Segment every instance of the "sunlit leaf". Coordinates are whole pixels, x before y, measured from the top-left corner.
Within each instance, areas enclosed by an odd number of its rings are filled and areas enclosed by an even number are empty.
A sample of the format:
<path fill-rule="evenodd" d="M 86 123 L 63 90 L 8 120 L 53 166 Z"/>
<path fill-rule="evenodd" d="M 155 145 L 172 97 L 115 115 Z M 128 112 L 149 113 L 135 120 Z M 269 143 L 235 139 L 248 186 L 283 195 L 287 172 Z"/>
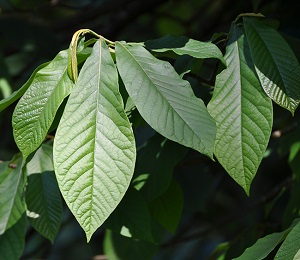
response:
<path fill-rule="evenodd" d="M 253 18 L 244 17 L 244 22 L 246 35 L 249 42 L 250 49 L 254 64 L 262 86 L 266 94 L 274 101 L 281 106 L 289 110 L 293 115 L 300 101 L 300 89 L 299 85 L 300 79 L 300 67 L 297 59 L 291 48 L 281 34 L 273 28 L 266 25 L 257 19 Z"/>
<path fill-rule="evenodd" d="M 100 40 L 94 45 L 92 54 L 88 57 L 81 70 L 75 87 L 70 96 L 56 134 L 54 144 L 54 162 L 58 183 L 63 196 L 68 206 L 86 233 L 88 242 L 97 228 L 103 223 L 116 207 L 124 195 L 129 185 L 133 173 L 135 161 L 135 142 L 132 130 L 123 108 L 123 103 L 118 88 L 118 75 L 109 51 L 104 41 Z"/>
<path fill-rule="evenodd" d="M 161 52 L 172 51 L 179 55 L 184 55 L 186 54 L 196 58 L 202 58 L 200 59 L 211 58 L 216 58 L 226 64 L 223 58 L 223 55 L 219 48 L 214 44 L 210 42 L 203 42 L 199 41 L 183 36 L 176 36 L 168 35 L 161 38 L 154 40 L 150 40 L 145 42 L 145 47 L 153 51 L 157 52 Z"/>
<path fill-rule="evenodd" d="M 227 63 L 228 67 L 217 76 L 215 89 L 211 100 L 208 105 L 208 110 L 216 121 L 217 127 L 217 133 L 214 152 L 218 160 L 234 180 L 243 187 L 248 195 L 250 191 L 250 186 L 265 152 L 271 132 L 273 116 L 271 100 L 266 96 L 261 87 L 254 70 L 250 55 L 248 44 L 242 32 L 237 26 L 233 25 L 230 32 L 230 38 L 227 45 L 225 59 Z"/>
<path fill-rule="evenodd" d="M 181 79 L 172 66 L 167 62 L 158 60 L 145 49 L 141 46 L 137 45 L 132 46 L 116 42 L 116 56 L 117 64 L 120 75 L 131 98 L 135 104 L 138 110 L 147 123 L 155 130 L 167 138 L 188 147 L 190 147 L 212 158 L 215 135 L 215 122 L 209 114 L 202 100 L 196 97 L 188 81 Z"/>
<path fill-rule="evenodd" d="M 68 96 L 73 86 L 73 84 L 67 74 L 67 51 L 61 51 L 48 65 L 36 73 L 28 89 L 18 103 L 15 109 L 12 120 L 14 136 L 16 142 L 25 160 L 28 156 L 31 153 L 37 149 L 43 141 L 46 136 L 47 132 L 51 125 L 57 111 L 60 105 L 66 96 Z"/>
<path fill-rule="evenodd" d="M 28 184 L 26 190 L 26 197 L 27 209 L 29 213 L 33 214 L 33 217 L 29 217 L 28 220 L 37 231 L 52 242 L 53 242 L 59 230 L 62 217 L 62 201 L 53 169 L 52 148 L 51 146 L 43 144 L 37 151 L 31 160 L 27 165 Z"/>

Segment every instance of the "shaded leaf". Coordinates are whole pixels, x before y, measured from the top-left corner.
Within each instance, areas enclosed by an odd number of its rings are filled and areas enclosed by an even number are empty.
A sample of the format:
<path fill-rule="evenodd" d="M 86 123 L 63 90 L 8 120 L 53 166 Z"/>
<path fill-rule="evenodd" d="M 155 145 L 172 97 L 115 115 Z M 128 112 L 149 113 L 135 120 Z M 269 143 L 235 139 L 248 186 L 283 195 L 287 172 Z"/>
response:
<path fill-rule="evenodd" d="M 27 210 L 35 217 L 29 217 L 28 220 L 39 233 L 53 242 L 59 230 L 62 217 L 62 203 L 57 183 L 53 169 L 52 148 L 51 146 L 43 144 L 37 151 L 31 160 L 27 165 L 28 184 L 26 190 L 26 196 Z"/>
<path fill-rule="evenodd" d="M 281 232 L 271 234 L 257 240 L 257 242 L 253 245 L 245 250 L 243 254 L 235 259 L 238 260 L 238 259 L 243 260 L 250 260 L 254 259 L 258 260 L 263 259 L 268 256 L 269 253 L 274 250 L 276 246 L 280 244 L 287 236 L 293 228 L 300 221 L 298 220 L 294 222 L 292 226 L 285 230 Z"/>
<path fill-rule="evenodd" d="M 54 164 L 58 183 L 63 196 L 68 206 L 86 233 L 88 242 L 96 229 L 103 223 L 116 207 L 124 195 L 129 185 L 133 173 L 135 161 L 135 142 L 132 130 L 123 108 L 123 103 L 118 88 L 118 75 L 113 61 L 104 40 L 100 40 L 94 45 L 92 54 L 88 57 L 81 70 L 75 87 L 70 96 L 60 123 L 57 130 L 54 142 Z"/>
<path fill-rule="evenodd" d="M 4 234 L 0 235 L 0 259 L 10 259 L 8 260 L 20 259 L 21 256 L 23 252 L 25 244 L 25 237 L 27 224 L 26 221 L 26 215 L 24 211 L 22 215 L 16 223 L 7 230 Z"/>
<path fill-rule="evenodd" d="M 50 63 L 48 62 L 37 67 L 34 71 L 31 76 L 28 80 L 19 90 L 15 91 L 8 97 L 0 101 L 0 112 L 13 103 L 21 97 L 26 91 L 29 88 L 33 81 L 36 76 L 37 72 L 48 65 Z"/>
<path fill-rule="evenodd" d="M 139 150 L 136 163 L 135 174 L 138 175 L 133 181 L 133 183 L 138 190 L 143 194 L 147 201 L 151 201 L 159 196 L 166 191 L 171 182 L 174 168 L 179 161 L 183 159 L 189 149 L 183 146 L 169 140 L 157 134 L 149 139 L 143 148 Z"/>
<path fill-rule="evenodd" d="M 104 240 L 104 252 L 108 259 L 120 260 L 125 259 L 142 259 L 147 260 L 151 260 L 157 249 L 157 245 L 151 243 L 146 241 L 136 240 L 125 237 L 115 233 L 107 229 Z"/>
<path fill-rule="evenodd" d="M 132 237 L 134 239 L 140 239 L 145 240 L 152 241 L 151 226 L 151 219 L 149 211 L 146 202 L 143 198 L 140 193 L 133 188 L 128 189 L 124 197 L 118 206 L 105 223 L 107 228 L 111 229 L 112 231 L 117 232 L 124 236 L 128 237 Z"/>
<path fill-rule="evenodd" d="M 0 206 L 1 204 L 0 211 L 0 235 L 17 223 L 22 216 L 25 212 L 25 203 L 23 194 L 24 190 L 24 177 L 22 173 L 22 157 L 17 156 L 12 159 L 13 160 L 9 163 L 8 168 L 9 173 L 5 179 L 4 179 L 0 185 Z M 9 167 L 11 164 L 16 165 L 13 167 Z"/>
<path fill-rule="evenodd" d="M 259 77 L 262 86 L 265 92 L 274 102 L 287 109 L 288 109 L 293 115 L 300 101 L 300 89 L 299 85 L 300 79 L 300 67 L 297 59 L 291 48 L 281 34 L 273 28 L 268 26 L 254 18 L 248 18 L 244 17 L 244 22 L 246 35 L 249 42 L 249 44 L 256 71 Z"/>
<path fill-rule="evenodd" d="M 137 45 L 131 46 L 117 42 L 116 45 L 116 54 L 117 64 L 120 75 L 129 94 L 143 118 L 153 129 L 167 138 L 188 147 L 190 147 L 212 158 L 215 133 L 215 122 L 208 113 L 203 101 L 195 96 L 188 81 L 182 80 L 171 65 L 167 62 L 158 60 L 154 57 L 145 49 L 141 46 Z"/>
<path fill-rule="evenodd" d="M 64 98 L 69 95 L 73 85 L 67 74 L 67 66 L 68 62 L 67 55 L 67 51 L 61 51 L 47 66 L 37 72 L 28 89 L 16 106 L 13 116 L 12 122 L 15 141 L 23 155 L 25 161 L 28 155 L 37 149 L 43 141 L 51 125 L 57 111 Z"/>
<path fill-rule="evenodd" d="M 179 55 L 189 55 L 193 57 L 202 59 L 209 58 L 215 58 L 221 61 L 226 64 L 224 58 L 223 60 L 223 55 L 219 48 L 214 44 L 210 42 L 203 42 L 191 39 L 187 37 L 183 36 L 176 36 L 168 35 L 158 39 L 146 41 L 144 44 L 146 48 L 156 52 L 161 52 L 172 51 Z"/>
<path fill-rule="evenodd" d="M 172 233 L 174 233 L 180 220 L 183 207 L 183 194 L 181 189 L 178 183 L 173 180 L 170 185 L 166 191 L 158 198 L 151 202 L 150 207 L 152 217 L 158 221 L 158 222 Z"/>
<path fill-rule="evenodd" d="M 230 31 L 230 38 L 226 48 L 226 53 L 225 57 L 228 67 L 217 76 L 215 89 L 211 100 L 208 105 L 208 110 L 216 121 L 217 127 L 217 133 L 214 151 L 217 159 L 235 181 L 249 194 L 251 183 L 256 173 L 267 146 L 271 132 L 273 116 L 271 100 L 266 96 L 261 87 L 254 70 L 250 57 L 250 53 L 248 45 L 243 33 L 237 26 L 233 25 Z"/>

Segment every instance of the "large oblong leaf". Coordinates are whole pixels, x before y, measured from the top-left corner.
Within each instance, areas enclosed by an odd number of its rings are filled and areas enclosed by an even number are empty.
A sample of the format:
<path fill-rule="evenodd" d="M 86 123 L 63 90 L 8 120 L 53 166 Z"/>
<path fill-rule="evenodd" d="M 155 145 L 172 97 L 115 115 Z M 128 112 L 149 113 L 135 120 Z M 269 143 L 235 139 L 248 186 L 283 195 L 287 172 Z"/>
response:
<path fill-rule="evenodd" d="M 117 64 L 120 75 L 129 94 L 143 118 L 152 128 L 167 138 L 194 149 L 212 158 L 215 133 L 215 122 L 209 114 L 202 100 L 196 97 L 188 81 L 181 79 L 172 66 L 167 62 L 158 60 L 149 53 L 146 49 L 141 46 L 136 45 L 132 46 L 118 42 L 116 44 L 116 56 Z"/>
<path fill-rule="evenodd" d="M 15 141 L 23 155 L 25 161 L 28 155 L 37 149 L 43 141 L 59 107 L 66 96 L 68 96 L 73 86 L 73 84 L 67 74 L 68 56 L 67 51 L 61 51 L 48 65 L 37 72 L 30 86 L 18 103 L 14 112 L 12 122 Z"/>
<path fill-rule="evenodd" d="M 265 92 L 274 102 L 287 109 L 293 114 L 300 102 L 300 89 L 299 85 L 300 79 L 300 68 L 299 63 L 293 51 L 281 34 L 273 28 L 266 25 L 255 18 L 244 17 L 245 32 L 248 40 L 256 71 L 258 75 L 263 88 Z"/>
<path fill-rule="evenodd" d="M 219 48 L 214 44 L 210 42 L 203 42 L 199 41 L 183 36 L 176 36 L 168 35 L 161 38 L 144 42 L 145 47 L 153 51 L 157 52 L 161 52 L 172 51 L 179 55 L 189 55 L 193 57 L 202 59 L 209 58 L 216 58 L 226 64 L 224 60 L 223 55 Z"/>
<path fill-rule="evenodd" d="M 247 194 L 249 194 L 251 183 L 256 173 L 268 143 L 272 127 L 272 104 L 270 99 L 266 96 L 261 87 L 258 79 L 255 73 L 251 59 L 248 45 L 243 33 L 237 26 L 233 25 L 230 32 L 230 38 L 227 45 L 225 59 L 227 63 L 228 67 L 217 76 L 215 89 L 211 100 L 208 105 L 208 110 L 216 121 L 217 127 L 217 133 L 214 151 L 217 159 L 235 181 L 244 188 Z"/>
<path fill-rule="evenodd" d="M 91 54 L 84 64 L 80 73 L 75 87 L 70 96 L 56 134 L 54 144 L 54 164 L 59 186 L 63 196 L 68 206 L 86 233 L 88 242 L 95 230 L 103 223 L 116 207 L 126 192 L 133 174 L 136 153 L 134 136 L 129 122 L 123 108 L 123 103 L 118 88 L 118 75 L 112 58 L 104 40 L 99 40 L 94 46 Z"/>

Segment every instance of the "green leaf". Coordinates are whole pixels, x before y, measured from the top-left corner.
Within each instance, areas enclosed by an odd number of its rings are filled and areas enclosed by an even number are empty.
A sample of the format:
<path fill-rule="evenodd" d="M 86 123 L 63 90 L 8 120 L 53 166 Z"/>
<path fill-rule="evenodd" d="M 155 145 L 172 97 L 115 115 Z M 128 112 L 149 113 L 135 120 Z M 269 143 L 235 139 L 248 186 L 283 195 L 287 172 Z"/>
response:
<path fill-rule="evenodd" d="M 263 259 L 268 256 L 269 253 L 278 245 L 283 241 L 295 226 L 299 221 L 300 220 L 296 220 L 292 225 L 292 226 L 285 230 L 281 232 L 271 234 L 257 240 L 257 242 L 253 245 L 245 250 L 243 254 L 235 259 L 236 260 L 254 260 L 252 259 L 258 260 Z"/>
<path fill-rule="evenodd" d="M 21 97 L 26 91 L 29 88 L 33 81 L 36 76 L 37 72 L 48 65 L 50 63 L 48 62 L 43 64 L 42 64 L 35 69 L 31 76 L 28 80 L 19 90 L 15 91 L 8 97 L 0 101 L 0 112 L 13 103 Z"/>
<path fill-rule="evenodd" d="M 183 193 L 178 183 L 173 180 L 170 185 L 166 191 L 158 198 L 151 202 L 150 207 L 152 217 L 158 221 L 158 222 L 172 233 L 175 232 L 179 222 L 182 212 L 184 199 L 183 201 Z"/>
<path fill-rule="evenodd" d="M 255 69 L 259 77 L 262 86 L 265 92 L 274 102 L 287 109 L 288 109 L 293 115 L 300 101 L 300 89 L 299 85 L 300 79 L 300 67 L 297 59 L 291 48 L 281 34 L 273 28 L 268 26 L 256 19 L 244 17 L 244 22 L 246 35 L 249 42 L 252 57 L 255 65 Z"/>
<path fill-rule="evenodd" d="M 12 122 L 15 141 L 23 155 L 25 161 L 28 155 L 37 149 L 43 141 L 51 125 L 57 111 L 64 98 L 69 95 L 69 94 L 74 85 L 67 75 L 67 68 L 68 60 L 67 51 L 61 51 L 47 66 L 37 72 L 28 89 L 16 106 L 13 116 Z"/>
<path fill-rule="evenodd" d="M 165 138 L 160 135 L 156 134 L 148 140 L 144 147 L 138 152 L 135 170 L 135 175 L 138 175 L 133 181 L 133 183 L 138 190 L 143 194 L 147 201 L 151 201 L 158 197 L 166 191 L 171 182 L 174 168 L 179 161 L 183 159 L 189 149 L 183 146 L 169 140 Z"/>
<path fill-rule="evenodd" d="M 124 236 L 129 237 L 136 239 L 140 239 L 144 240 L 153 241 L 151 227 L 151 219 L 147 204 L 145 200 L 141 195 L 141 193 L 137 191 L 133 188 L 128 189 L 124 197 L 118 206 L 115 210 L 110 216 L 105 223 L 105 226 L 115 232 L 117 232 Z"/>
<path fill-rule="evenodd" d="M 298 251 L 300 247 L 300 223 L 296 223 L 298 224 L 291 230 L 282 244 L 279 249 L 274 259 L 285 260 L 292 260 Z"/>
<path fill-rule="evenodd" d="M 25 212 L 24 212 L 19 220 L 4 233 L 5 234 L 0 235 L 0 259 L 10 259 L 8 260 L 20 259 L 21 256 L 23 252 L 25 245 L 25 238 L 27 225 L 26 220 L 26 216 Z"/>
<path fill-rule="evenodd" d="M 28 220 L 37 231 L 53 243 L 54 240 L 59 230 L 62 217 L 62 201 L 53 169 L 52 148 L 51 146 L 43 144 L 37 151 L 33 157 L 27 165 L 28 184 L 26 190 L 26 200 L 29 216 Z"/>
<path fill-rule="evenodd" d="M 174 36 L 168 35 L 161 38 L 154 40 L 147 41 L 144 43 L 145 47 L 153 51 L 157 52 L 161 52 L 172 51 L 179 55 L 184 55 L 186 54 L 196 58 L 202 58 L 200 59 L 211 58 L 215 58 L 220 60 L 226 65 L 224 58 L 223 60 L 223 55 L 219 48 L 214 44 L 210 42 L 203 42 L 191 39 L 187 37 L 183 36 Z"/>
<path fill-rule="evenodd" d="M 118 89 L 118 77 L 116 68 L 104 40 L 100 40 L 94 45 L 93 51 L 84 64 L 80 73 L 75 87 L 70 96 L 60 123 L 57 130 L 54 142 L 54 165 L 58 183 L 63 196 L 68 206 L 86 233 L 88 242 L 94 232 L 107 218 L 120 202 L 128 187 L 133 174 L 136 153 L 134 136 L 129 122 L 123 108 L 123 102 Z"/>
<path fill-rule="evenodd" d="M 261 87 L 254 70 L 250 55 L 248 44 L 242 32 L 237 26 L 233 25 L 230 32 L 230 38 L 226 48 L 226 53 L 225 57 L 228 67 L 217 76 L 215 89 L 211 100 L 208 105 L 208 110 L 216 121 L 217 127 L 217 132 L 215 146 L 215 154 L 218 160 L 233 179 L 249 194 L 251 183 L 256 173 L 267 146 L 271 132 L 273 116 L 271 100 L 266 96 Z"/>
<path fill-rule="evenodd" d="M 25 212 L 25 203 L 23 194 L 24 188 L 24 177 L 22 173 L 22 157 L 17 156 L 12 159 L 9 165 L 14 165 L 14 167 L 11 166 L 9 170 L 10 172 L 0 185 L 0 195 L 1 193 L 0 200 L 0 236 L 7 230 L 17 223 L 22 216 Z"/>
<path fill-rule="evenodd" d="M 153 259 L 153 256 L 157 250 L 157 245 L 151 243 L 146 241 L 138 240 L 131 239 L 112 232 L 111 230 L 106 230 L 104 241 L 104 252 L 108 259 L 118 260 L 129 259 L 139 259 L 148 260 Z"/>
<path fill-rule="evenodd" d="M 212 158 L 215 135 L 215 122 L 209 114 L 202 100 L 197 98 L 194 94 L 189 82 L 181 79 L 172 66 L 167 62 L 158 60 L 142 47 L 137 45 L 131 46 L 117 42 L 116 45 L 116 57 L 118 69 L 121 77 L 129 94 L 141 115 L 150 126 L 159 133 L 169 139 L 196 150 Z"/>

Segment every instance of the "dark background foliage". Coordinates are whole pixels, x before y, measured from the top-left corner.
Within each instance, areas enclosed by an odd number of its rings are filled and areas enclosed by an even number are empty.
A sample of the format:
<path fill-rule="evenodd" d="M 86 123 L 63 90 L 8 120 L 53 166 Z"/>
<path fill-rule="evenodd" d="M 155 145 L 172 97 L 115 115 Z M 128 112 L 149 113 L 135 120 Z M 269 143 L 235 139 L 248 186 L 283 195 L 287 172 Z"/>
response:
<path fill-rule="evenodd" d="M 89 28 L 111 40 L 143 41 L 169 35 L 184 35 L 203 41 L 210 40 L 214 33 L 228 32 L 231 23 L 238 14 L 245 12 L 260 12 L 269 18 L 280 21 L 279 29 L 284 33 L 300 39 L 300 23 L 296 1 L 288 1 L 277 0 L 273 1 L 255 0 L 250 1 L 226 0 L 142 0 L 79 0 L 75 1 L 65 0 L 40 1 L 34 0 L 1 0 L 0 5 L 0 98 L 4 97 L 24 84 L 34 69 L 40 64 L 53 58 L 59 50 L 67 48 L 74 32 L 82 28 Z M 274 128 L 268 150 L 251 188 L 251 196 L 247 197 L 243 191 L 226 173 L 219 164 L 210 160 L 194 151 L 189 151 L 184 159 L 175 167 L 174 175 L 184 192 L 184 210 L 178 230 L 174 235 L 168 235 L 160 245 L 154 259 L 216 259 L 223 249 L 227 249 L 226 260 L 238 255 L 260 237 L 279 230 L 289 225 L 298 212 L 292 215 L 292 209 L 297 207 L 297 191 L 297 182 L 291 182 L 295 177 L 288 161 L 289 151 L 292 144 L 300 141 L 299 120 L 299 111 L 294 117 L 275 105 Z M 54 259 L 105 259 L 103 255 L 103 245 L 104 229 L 100 227 L 90 243 L 86 244 L 85 235 L 67 208 L 65 207 L 62 227 L 54 245 L 42 237 L 29 226 L 26 238 L 26 246 L 23 259 L 41 258 Z M 9 160 L 17 150 L 13 140 L 11 125 L 11 118 L 14 106 L 12 106 L 0 114 L 0 160 Z M 144 125 L 136 130 L 141 143 L 154 133 Z M 195 93 L 203 95 L 198 77 L 190 77 Z M 295 174 L 300 168 L 295 160 L 292 164 Z M 213 78 L 205 82 L 213 86 Z M 201 98 L 210 99 L 209 95 Z"/>

